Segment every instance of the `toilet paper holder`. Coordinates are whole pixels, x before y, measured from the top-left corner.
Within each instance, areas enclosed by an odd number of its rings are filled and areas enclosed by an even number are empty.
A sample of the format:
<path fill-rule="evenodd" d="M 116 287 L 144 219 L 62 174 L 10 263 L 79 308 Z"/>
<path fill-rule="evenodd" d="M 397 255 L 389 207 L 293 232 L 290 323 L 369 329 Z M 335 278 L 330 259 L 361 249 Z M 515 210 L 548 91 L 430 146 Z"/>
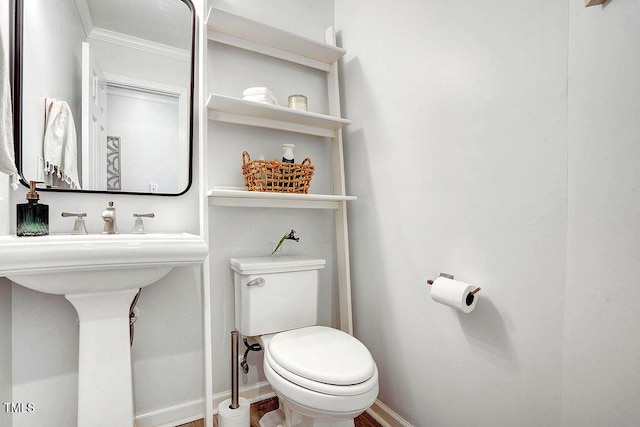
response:
<path fill-rule="evenodd" d="M 439 277 L 444 277 L 453 280 L 454 278 L 454 276 L 450 274 L 444 273 L 440 273 Z M 477 288 L 471 292 L 471 295 L 475 295 L 482 289 L 479 287 Z M 430 279 L 426 281 L 428 285 L 432 285 L 434 282 L 434 280 Z"/>

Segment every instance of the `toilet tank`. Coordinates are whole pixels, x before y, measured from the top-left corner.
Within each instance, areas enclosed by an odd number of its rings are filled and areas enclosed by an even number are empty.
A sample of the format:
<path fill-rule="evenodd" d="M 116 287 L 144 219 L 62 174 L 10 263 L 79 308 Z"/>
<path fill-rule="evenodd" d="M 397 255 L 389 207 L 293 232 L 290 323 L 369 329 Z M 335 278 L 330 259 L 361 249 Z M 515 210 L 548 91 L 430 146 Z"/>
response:
<path fill-rule="evenodd" d="M 299 256 L 280 256 L 274 257 L 233 258 L 229 262 L 234 272 L 235 302 L 235 327 L 243 336 L 258 336 L 317 324 L 318 307 L 318 270 L 324 268 L 326 261 L 322 259 Z"/>

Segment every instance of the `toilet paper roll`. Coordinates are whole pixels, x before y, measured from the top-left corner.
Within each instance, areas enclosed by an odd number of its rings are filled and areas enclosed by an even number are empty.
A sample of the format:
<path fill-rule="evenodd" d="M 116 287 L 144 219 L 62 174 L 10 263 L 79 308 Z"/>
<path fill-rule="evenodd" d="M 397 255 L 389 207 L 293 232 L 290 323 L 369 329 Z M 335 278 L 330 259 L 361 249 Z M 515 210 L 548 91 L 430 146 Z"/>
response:
<path fill-rule="evenodd" d="M 218 427 L 250 427 L 250 404 L 247 399 L 240 397 L 238 402 L 240 406 L 236 409 L 230 409 L 231 399 L 227 399 L 218 405 Z"/>
<path fill-rule="evenodd" d="M 471 312 L 475 308 L 479 296 L 471 294 L 477 287 L 467 283 L 443 277 L 437 277 L 434 281 L 431 287 L 431 296 L 434 301 L 454 308 L 465 313 Z"/>

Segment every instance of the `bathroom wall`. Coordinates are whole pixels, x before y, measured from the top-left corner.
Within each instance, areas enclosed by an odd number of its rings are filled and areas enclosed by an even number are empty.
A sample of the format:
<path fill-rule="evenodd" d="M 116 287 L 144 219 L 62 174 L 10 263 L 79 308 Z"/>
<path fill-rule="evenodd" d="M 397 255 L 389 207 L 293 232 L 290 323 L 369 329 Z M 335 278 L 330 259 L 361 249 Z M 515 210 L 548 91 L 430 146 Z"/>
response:
<path fill-rule="evenodd" d="M 210 207 L 210 256 L 212 300 L 213 383 L 214 394 L 224 393 L 230 389 L 230 333 L 234 328 L 234 296 L 232 271 L 229 266 L 229 258 L 247 256 L 268 256 L 284 233 L 295 228 L 300 242 L 285 241 L 282 253 L 292 255 L 307 255 L 327 259 L 327 266 L 320 271 L 319 322 L 326 325 L 336 324 L 334 305 L 337 284 L 334 246 L 335 236 L 333 211 L 296 209 L 248 208 Z M 332 192 L 332 181 L 330 144 L 327 139 L 209 121 L 208 144 L 209 186 L 244 186 L 241 168 L 241 152 L 246 149 L 254 159 L 261 154 L 267 159 L 282 157 L 282 143 L 295 143 L 294 153 L 298 162 L 309 156 L 316 167 L 310 192 L 327 194 Z M 298 92 L 308 96 L 310 111 L 327 114 L 328 106 L 325 73 L 224 45 L 209 43 L 208 91 L 241 98 L 243 89 L 254 86 L 267 86 L 273 91 L 280 104 L 287 106 L 287 96 Z M 333 1 L 301 2 L 295 0 L 245 1 L 217 0 L 209 4 L 277 27 L 323 41 L 325 29 L 333 24 Z M 252 353 L 249 359 L 250 373 L 240 376 L 241 387 L 251 388 L 264 380 L 262 369 L 262 353 Z"/>
<path fill-rule="evenodd" d="M 23 41 L 24 82 L 30 82 L 23 85 L 23 133 L 22 140 L 25 148 L 24 152 L 38 153 L 42 156 L 42 144 L 45 103 L 45 98 L 52 98 L 68 102 L 75 119 L 77 134 L 81 135 L 80 111 L 82 98 L 81 89 L 81 42 L 85 40 L 85 34 L 74 0 L 64 0 L 57 2 L 43 2 L 37 7 L 25 7 L 23 20 L 29 34 Z M 23 158 L 23 174 L 27 180 L 40 180 L 39 162 L 36 157 Z"/>
<path fill-rule="evenodd" d="M 12 427 L 12 418 L 11 413 L 5 410 L 3 403 L 12 402 L 12 349 L 11 340 L 12 334 L 11 329 L 12 325 L 11 318 L 11 283 L 4 278 L 0 278 L 0 406 L 0 427 Z"/>
<path fill-rule="evenodd" d="M 136 340 L 132 351 L 135 407 L 138 415 L 152 415 L 158 411 L 179 407 L 187 402 L 201 401 L 203 394 L 202 327 L 201 282 L 198 268 L 177 268 L 157 283 L 143 290 L 139 303 L 140 317 L 136 325 Z M 13 400 L 19 402 L 33 402 L 36 410 L 28 414 L 14 415 L 13 427 L 40 425 L 75 425 L 77 393 L 77 349 L 78 341 L 76 315 L 71 305 L 61 296 L 51 296 L 34 292 L 15 284 L 12 287 L 12 318 Z M 61 211 L 79 211 L 88 213 L 87 226 L 89 233 L 100 233 L 104 224 L 100 216 L 110 199 L 116 204 L 120 233 L 129 233 L 133 228 L 133 212 L 154 211 L 157 217 L 144 221 L 147 232 L 182 232 L 199 233 L 199 205 L 198 156 L 196 151 L 194 158 L 194 180 L 191 189 L 184 195 L 176 197 L 136 196 L 112 194 L 81 194 L 41 192 L 41 201 L 50 205 L 50 228 L 53 233 L 64 233 L 71 230 L 74 222 L 60 216 Z M 15 204 L 22 202 L 26 190 L 22 185 L 19 191 L 10 193 L 9 234 L 15 233 Z M 3 4 L 0 13 L 3 19 L 9 21 L 8 7 Z M 201 1 L 194 1 L 197 9 L 201 7 Z"/>
<path fill-rule="evenodd" d="M 360 198 L 349 206 L 355 333 L 371 350 L 380 370 L 380 400 L 415 426 L 558 426 L 561 420 L 561 375 L 567 217 L 567 1 L 516 2 L 504 0 L 490 2 L 336 1 L 336 25 L 348 54 L 341 65 L 344 115 L 354 121 L 345 131 L 347 190 Z M 465 316 L 432 301 L 426 281 L 442 272 L 482 287 L 476 311 Z"/>
<path fill-rule="evenodd" d="M 188 87 L 189 82 L 185 80 L 190 64 L 189 59 L 168 56 L 120 45 L 97 39 L 88 39 L 100 62 L 103 72 L 138 79 L 180 87 Z"/>
<path fill-rule="evenodd" d="M 640 266 L 638 262 L 640 250 L 640 87 L 637 82 L 640 71 L 640 27 L 640 3 L 629 0 L 615 0 L 602 7 L 582 8 L 579 2 L 571 2 L 570 10 L 568 135 L 569 139 L 569 197 L 567 271 L 564 334 L 562 392 L 562 424 L 569 426 L 627 426 L 639 424 L 640 410 L 637 404 L 640 393 L 640 326 L 637 303 L 640 298 Z"/>
<path fill-rule="evenodd" d="M 574 426 L 635 425 L 640 414 L 636 401 L 640 391 L 640 327 L 637 320 L 640 239 L 638 149 L 640 96 L 637 83 L 640 6 L 631 1 L 619 0 L 586 9 L 583 1 L 493 2 L 391 2 L 376 1 L 336 2 L 336 24 L 348 53 L 341 67 L 345 115 L 355 122 L 345 131 L 349 191 L 360 198 L 350 206 L 355 332 L 373 352 L 381 374 L 380 400 L 413 425 Z M 446 271 L 483 288 L 475 312 L 464 316 L 431 301 L 425 280 Z"/>
<path fill-rule="evenodd" d="M 156 187 L 156 192 L 167 193 L 178 193 L 184 190 L 188 173 L 188 164 L 181 165 L 181 155 L 188 143 L 180 144 L 179 97 L 114 86 L 108 86 L 107 93 L 108 104 L 107 127 L 109 136 L 116 136 L 120 138 L 120 190 L 149 192 L 152 182 Z M 181 175 L 186 178 L 180 180 Z"/>
<path fill-rule="evenodd" d="M 140 301 L 141 315 L 136 324 L 135 344 L 132 351 L 136 413 L 145 420 L 152 419 L 164 410 L 182 413 L 181 406 L 200 410 L 203 391 L 200 280 L 195 269 L 176 269 L 157 284 L 143 290 Z M 282 253 L 311 255 L 327 259 L 327 267 L 321 271 L 320 322 L 329 325 L 335 322 L 337 314 L 334 310 L 336 275 L 334 244 L 333 212 L 320 210 L 238 209 L 212 207 L 208 210 L 211 218 L 212 313 L 213 371 L 214 393 L 223 395 L 230 388 L 229 363 L 229 334 L 233 327 L 233 289 L 229 257 L 268 254 L 283 234 L 293 228 L 298 232 L 301 242 L 287 242 Z M 13 320 L 14 399 L 33 401 L 47 409 L 14 419 L 14 427 L 45 423 L 46 416 L 62 425 L 71 425 L 75 421 L 77 389 L 77 330 L 73 309 L 63 297 L 47 296 L 13 285 Z M 219 93 L 240 96 L 243 89 L 253 85 L 267 85 L 275 91 L 281 104 L 285 105 L 289 94 L 302 92 L 309 96 L 309 110 L 327 112 L 326 75 L 282 62 L 220 46 L 209 46 L 210 70 L 208 86 Z M 198 232 L 198 179 L 185 196 L 165 197 L 87 194 L 77 195 L 41 192 L 41 200 L 50 205 L 51 230 L 62 233 L 73 225 L 58 215 L 63 210 L 88 212 L 87 227 L 90 233 L 101 232 L 102 226 L 100 215 L 108 200 L 115 200 L 121 232 L 126 232 L 130 215 L 142 208 L 156 212 L 156 218 L 145 222 L 148 231 L 177 231 Z M 242 185 L 240 154 L 244 148 L 268 158 L 281 156 L 281 143 L 290 142 L 291 134 L 273 131 L 255 132 L 237 126 L 209 123 L 210 185 Z M 333 1 L 304 6 L 293 0 L 268 2 L 212 2 L 217 6 L 320 40 L 324 40 L 324 30 L 333 22 Z M 296 157 L 310 157 L 318 169 L 311 188 L 317 193 L 331 192 L 330 147 L 320 138 L 302 136 L 296 139 Z M 261 370 L 261 354 L 250 355 L 251 370 L 248 376 L 241 376 L 241 386 L 249 388 L 265 380 Z M 39 354 L 27 353 L 27 347 L 38 342 Z M 11 201 L 17 204 L 23 195 L 21 190 Z M 11 233 L 15 232 L 15 217 L 11 214 Z"/>
<path fill-rule="evenodd" d="M 354 121 L 344 134 L 348 171 L 347 190 L 359 199 L 349 205 L 355 333 L 372 351 L 381 374 L 380 400 L 414 425 L 577 426 L 632 425 L 638 417 L 640 329 L 633 303 L 638 297 L 639 210 L 637 193 L 638 127 L 637 59 L 639 6 L 629 0 L 614 0 L 604 7 L 584 8 L 581 1 L 496 2 L 393 2 L 353 0 L 335 3 L 335 19 L 341 44 L 349 51 L 341 65 L 343 114 Z M 139 415 L 202 399 L 200 285 L 197 270 L 180 268 L 142 293 L 133 354 L 136 409 Z M 0 317 L 12 312 L 13 401 L 34 401 L 43 410 L 14 418 L 12 426 L 75 424 L 77 329 L 73 310 L 63 297 L 44 296 L 13 284 L 10 301 L 0 296 Z M 215 393 L 228 390 L 228 333 L 233 327 L 233 298 L 228 258 L 266 253 L 286 230 L 296 228 L 302 241 L 288 245 L 286 252 L 324 256 L 331 262 L 322 273 L 322 283 L 334 282 L 333 214 L 320 211 L 249 210 L 211 207 L 212 327 Z M 87 210 L 89 232 L 101 231 L 100 213 L 109 199 L 115 200 L 122 230 L 133 224 L 131 213 L 143 208 L 158 215 L 146 224 L 149 231 L 198 231 L 198 181 L 183 197 L 80 195 L 42 192 L 42 199 L 51 206 L 51 228 L 61 233 L 73 225 L 58 215 L 62 210 Z M 257 134 L 233 126 L 209 123 L 210 184 L 242 185 L 237 171 L 241 149 L 274 157 L 286 136 L 276 132 Z M 302 5 L 294 0 L 244 1 L 218 0 L 213 4 L 320 40 L 333 18 L 333 1 Z M 217 92 L 232 95 L 259 80 L 264 61 L 219 46 L 209 48 L 209 61 L 234 62 L 237 73 L 215 64 L 208 85 Z M 431 301 L 425 280 L 445 271 L 482 287 L 480 303 L 472 314 L 461 315 Z M 283 104 L 289 91 L 306 90 L 324 108 L 319 76 L 303 77 L 296 68 L 268 60 L 263 82 L 276 89 Z M 322 166 L 330 161 L 321 144 L 303 138 L 296 146 L 296 156 L 309 155 Z M 327 325 L 336 319 L 329 302 L 336 298 L 333 287 L 322 289 L 321 321 Z M 9 233 L 15 232 L 14 205 L 24 197 L 23 188 L 10 196 L 7 216 L 0 209 L 0 227 L 9 215 Z M 243 387 L 262 380 L 259 355 L 253 355 L 249 377 L 240 377 Z M 314 181 L 320 191 L 330 187 L 330 178 L 320 172 Z M 0 400 L 7 366 L 4 356 L 0 360 Z M 4 5 L 0 13 L 3 25 L 9 15 Z M 302 81 L 301 89 L 288 86 L 291 81 Z"/>
<path fill-rule="evenodd" d="M 0 403 L 11 402 L 12 396 L 12 352 L 11 339 L 12 335 L 11 330 L 11 283 L 4 278 L 0 278 Z M 10 197 L 9 193 L 10 189 L 9 180 L 6 175 L 0 173 L 0 236 L 9 234 L 9 217 Z M 2 48 L 7 56 L 9 54 L 9 31 L 10 25 L 9 14 L 4 10 L 0 10 L 0 28 L 3 43 Z M 10 413 L 5 412 L 4 407 L 0 407 L 0 427 L 12 427 L 12 418 Z"/>
<path fill-rule="evenodd" d="M 10 234 L 9 231 L 10 227 L 9 222 L 10 217 L 9 210 L 11 206 L 10 201 L 10 197 L 9 192 L 11 187 L 10 186 L 8 176 L 2 174 L 0 177 L 0 235 L 5 235 Z"/>

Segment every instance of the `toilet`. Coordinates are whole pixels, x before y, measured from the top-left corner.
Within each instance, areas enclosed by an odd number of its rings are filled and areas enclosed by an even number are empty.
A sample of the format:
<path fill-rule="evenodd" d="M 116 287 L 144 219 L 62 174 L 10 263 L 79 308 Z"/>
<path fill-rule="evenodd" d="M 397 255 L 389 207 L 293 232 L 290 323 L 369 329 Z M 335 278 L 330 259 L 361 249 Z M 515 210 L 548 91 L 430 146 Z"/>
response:
<path fill-rule="evenodd" d="M 325 267 L 325 260 L 309 257 L 295 256 L 234 258 L 229 262 L 234 272 L 235 302 L 235 325 L 240 334 L 256 338 L 264 350 L 264 371 L 266 378 L 279 399 L 280 409 L 265 414 L 260 421 L 260 427 L 354 427 L 354 419 L 374 403 L 378 393 L 378 373 L 376 365 L 368 349 L 353 336 L 335 329 L 318 325 L 318 270 Z"/>

